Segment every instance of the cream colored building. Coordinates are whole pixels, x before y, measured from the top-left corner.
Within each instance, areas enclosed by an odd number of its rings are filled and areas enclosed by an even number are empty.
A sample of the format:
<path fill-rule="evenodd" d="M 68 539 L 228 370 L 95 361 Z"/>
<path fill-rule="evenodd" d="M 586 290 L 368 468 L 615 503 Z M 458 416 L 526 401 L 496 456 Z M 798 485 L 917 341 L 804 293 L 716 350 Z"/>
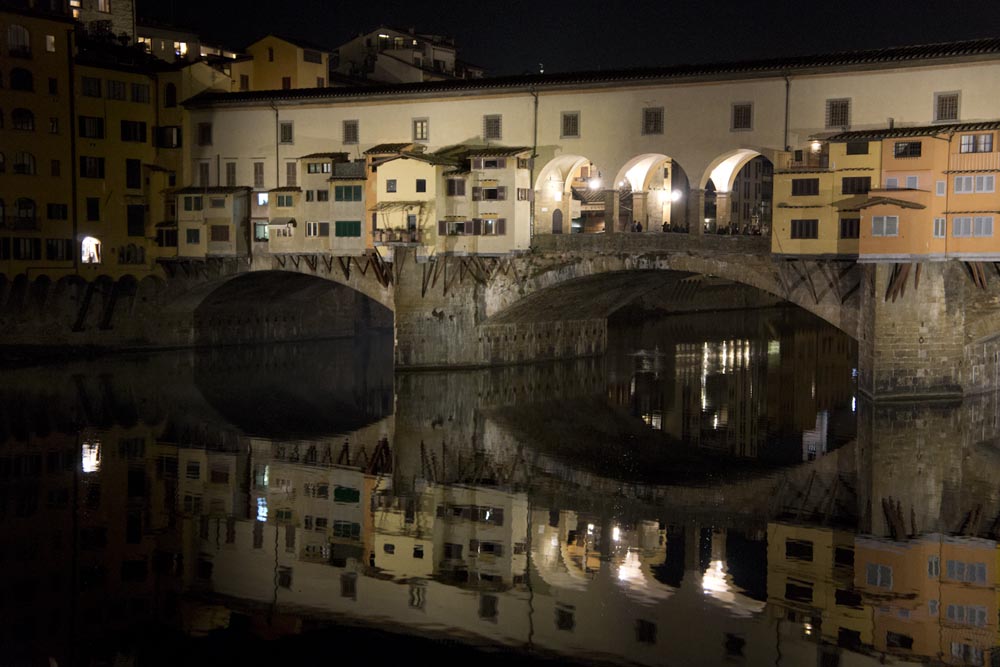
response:
<path fill-rule="evenodd" d="M 232 74 L 238 90 L 269 90 L 311 88 L 322 88 L 328 85 L 329 67 L 329 49 L 297 39 L 280 37 L 272 34 L 260 39 L 247 47 L 246 52 L 253 59 L 233 64 Z"/>

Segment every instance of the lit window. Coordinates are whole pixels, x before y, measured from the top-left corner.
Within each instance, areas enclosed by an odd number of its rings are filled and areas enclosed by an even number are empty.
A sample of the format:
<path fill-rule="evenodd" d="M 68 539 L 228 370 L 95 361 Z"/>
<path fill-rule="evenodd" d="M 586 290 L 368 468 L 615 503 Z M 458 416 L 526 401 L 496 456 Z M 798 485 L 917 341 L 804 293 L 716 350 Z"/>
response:
<path fill-rule="evenodd" d="M 51 53 L 55 52 L 56 48 L 55 35 L 45 35 L 45 45 L 46 51 Z"/>
<path fill-rule="evenodd" d="M 87 264 L 101 264 L 101 243 L 98 239 L 88 236 L 83 239 L 81 246 L 81 262 Z"/>
<path fill-rule="evenodd" d="M 81 450 L 82 472 L 86 473 L 99 472 L 101 465 L 101 444 L 99 440 L 83 441 Z"/>

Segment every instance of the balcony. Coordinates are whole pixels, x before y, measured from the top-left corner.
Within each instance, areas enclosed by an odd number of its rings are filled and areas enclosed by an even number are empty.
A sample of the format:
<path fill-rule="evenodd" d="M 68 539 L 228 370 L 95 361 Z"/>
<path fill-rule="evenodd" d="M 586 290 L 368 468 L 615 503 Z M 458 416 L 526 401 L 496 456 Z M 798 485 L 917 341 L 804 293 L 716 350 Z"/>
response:
<path fill-rule="evenodd" d="M 951 154 L 949 162 L 949 170 L 954 171 L 1000 170 L 1000 152 L 978 152 L 974 153 L 965 153 Z"/>
<path fill-rule="evenodd" d="M 779 154 L 777 158 L 777 162 L 775 171 L 808 171 L 825 170 L 829 169 L 829 154 L 826 152 L 815 153 L 806 151 L 800 151 L 797 159 L 796 153 Z"/>

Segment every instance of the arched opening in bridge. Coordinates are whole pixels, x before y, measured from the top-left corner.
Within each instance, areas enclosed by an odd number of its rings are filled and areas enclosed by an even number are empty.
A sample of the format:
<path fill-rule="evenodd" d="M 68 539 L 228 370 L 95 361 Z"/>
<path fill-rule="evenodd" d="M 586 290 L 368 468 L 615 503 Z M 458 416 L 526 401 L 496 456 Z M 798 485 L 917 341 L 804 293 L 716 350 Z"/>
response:
<path fill-rule="evenodd" d="M 191 322 L 193 342 L 198 345 L 227 345 L 312 340 L 359 336 L 364 337 L 392 330 L 393 314 L 389 309 L 360 292 L 336 282 L 294 272 L 262 271 L 243 275 L 220 284 L 210 285 L 175 304 L 176 309 L 193 311 Z M 387 342 L 391 354 L 391 335 Z"/>
<path fill-rule="evenodd" d="M 664 154 L 652 153 L 637 156 L 626 162 L 616 175 L 616 185 L 618 190 L 619 230 L 650 232 L 688 231 L 690 225 L 688 215 L 690 188 L 686 173 L 677 161 Z"/>
<path fill-rule="evenodd" d="M 608 189 L 614 187 L 606 172 L 587 157 L 579 155 L 561 155 L 549 161 L 540 171 L 535 183 L 535 234 L 550 234 L 600 232 L 605 230 L 605 200 Z"/>
<path fill-rule="evenodd" d="M 773 181 L 773 163 L 766 155 L 754 149 L 739 149 L 722 155 L 713 160 L 703 175 L 702 186 L 705 192 L 704 224 L 706 231 L 723 234 L 769 235 L 772 217 Z"/>

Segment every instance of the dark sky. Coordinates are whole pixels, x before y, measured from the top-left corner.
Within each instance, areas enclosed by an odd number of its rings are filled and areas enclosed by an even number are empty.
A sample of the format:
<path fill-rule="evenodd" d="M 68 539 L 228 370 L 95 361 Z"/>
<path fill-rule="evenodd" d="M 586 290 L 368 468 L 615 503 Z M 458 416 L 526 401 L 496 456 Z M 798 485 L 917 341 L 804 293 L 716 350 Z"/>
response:
<path fill-rule="evenodd" d="M 329 0 L 137 0 L 141 16 L 194 28 L 206 39 L 241 47 L 271 30 L 333 47 L 380 24 L 455 37 L 460 58 L 487 68 L 492 75 L 537 71 L 540 63 L 550 72 L 750 59 L 1000 36 L 1000 0 L 888 1 L 878 0 L 756 0 L 703 2 L 696 0 L 625 1 L 607 0 L 494 0 L 377 2 Z"/>

